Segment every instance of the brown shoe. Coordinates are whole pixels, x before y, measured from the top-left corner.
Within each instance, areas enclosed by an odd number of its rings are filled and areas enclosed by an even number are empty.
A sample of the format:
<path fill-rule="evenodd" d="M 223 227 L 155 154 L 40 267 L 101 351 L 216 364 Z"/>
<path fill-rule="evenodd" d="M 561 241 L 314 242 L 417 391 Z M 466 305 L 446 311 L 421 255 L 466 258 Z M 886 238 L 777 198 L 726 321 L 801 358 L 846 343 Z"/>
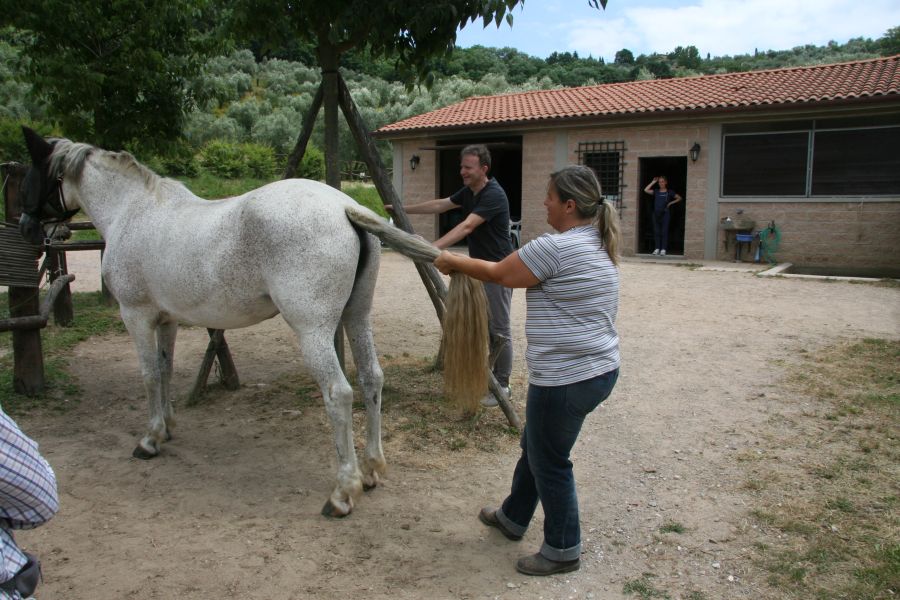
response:
<path fill-rule="evenodd" d="M 568 561 L 554 561 L 549 559 L 538 553 L 518 559 L 516 567 L 517 571 L 524 574 L 534 576 L 545 576 L 574 571 L 580 569 L 580 558 Z"/>
<path fill-rule="evenodd" d="M 507 529 L 498 519 L 496 515 L 497 509 L 490 507 L 485 507 L 480 510 L 478 517 L 481 522 L 491 527 L 497 528 L 504 536 L 513 541 L 518 541 L 522 539 L 522 535 L 515 534 Z"/>

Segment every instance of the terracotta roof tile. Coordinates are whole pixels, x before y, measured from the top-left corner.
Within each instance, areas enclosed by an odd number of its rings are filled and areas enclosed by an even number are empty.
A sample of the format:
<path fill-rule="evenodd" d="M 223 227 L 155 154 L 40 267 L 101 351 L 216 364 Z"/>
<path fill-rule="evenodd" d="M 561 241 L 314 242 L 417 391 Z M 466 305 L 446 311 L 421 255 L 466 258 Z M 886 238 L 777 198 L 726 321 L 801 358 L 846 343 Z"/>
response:
<path fill-rule="evenodd" d="M 641 81 L 468 98 L 455 104 L 384 126 L 375 133 L 380 136 L 397 133 L 498 124 L 510 124 L 561 119 L 569 117 L 596 117 L 656 112 L 688 112 L 770 105 L 794 105 L 818 102 L 848 100 L 879 96 L 900 96 L 900 55 L 890 57 L 844 63 L 682 78 Z"/>

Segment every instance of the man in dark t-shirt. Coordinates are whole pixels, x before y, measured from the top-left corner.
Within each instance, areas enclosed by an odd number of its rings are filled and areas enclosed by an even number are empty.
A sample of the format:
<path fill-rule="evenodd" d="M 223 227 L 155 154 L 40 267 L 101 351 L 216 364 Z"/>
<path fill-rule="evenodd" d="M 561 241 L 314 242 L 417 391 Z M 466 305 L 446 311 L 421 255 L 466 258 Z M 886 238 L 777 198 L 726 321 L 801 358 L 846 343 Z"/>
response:
<path fill-rule="evenodd" d="M 460 172 L 464 186 L 449 197 L 406 206 L 406 212 L 410 214 L 438 214 L 457 209 L 461 210 L 464 220 L 433 243 L 438 249 L 445 249 L 465 238 L 468 245 L 469 255 L 474 258 L 497 262 L 513 252 L 509 231 L 510 216 L 508 199 L 505 192 L 495 179 L 488 178 L 491 162 L 490 152 L 484 145 L 473 145 L 464 147 L 460 154 Z M 511 341 L 510 310 L 512 290 L 496 284 L 484 283 L 489 307 L 489 326 L 492 347 L 502 346 L 493 368 L 493 372 L 505 394 L 509 395 L 509 379 L 513 358 Z M 497 400 L 489 393 L 482 402 L 486 406 L 496 406 Z"/>

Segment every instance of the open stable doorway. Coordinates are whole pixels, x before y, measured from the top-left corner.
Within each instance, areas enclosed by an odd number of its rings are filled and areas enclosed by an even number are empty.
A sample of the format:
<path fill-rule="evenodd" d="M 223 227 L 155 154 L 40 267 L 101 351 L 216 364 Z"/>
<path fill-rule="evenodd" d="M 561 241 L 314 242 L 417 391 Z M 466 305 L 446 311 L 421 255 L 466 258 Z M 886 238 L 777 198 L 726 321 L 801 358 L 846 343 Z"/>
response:
<path fill-rule="evenodd" d="M 669 189 L 673 190 L 684 199 L 672 207 L 669 226 L 667 255 L 683 255 L 685 226 L 686 204 L 691 200 L 686 196 L 687 178 L 687 158 L 683 156 L 645 157 L 639 159 L 638 205 L 638 232 L 635 251 L 639 254 L 648 254 L 654 251 L 653 212 L 654 197 L 642 191 L 654 177 L 663 175 L 667 176 Z"/>
<path fill-rule="evenodd" d="M 496 179 L 506 193 L 510 204 L 510 217 L 512 221 L 521 220 L 522 177 L 522 140 L 520 136 L 488 139 L 477 138 L 439 142 L 435 149 L 438 153 L 438 198 L 448 197 L 461 188 L 463 184 L 459 173 L 460 161 L 460 151 L 466 146 L 472 144 L 485 144 L 491 153 L 492 165 L 488 175 Z M 460 210 L 452 210 L 439 216 L 438 235 L 442 236 L 463 220 Z"/>

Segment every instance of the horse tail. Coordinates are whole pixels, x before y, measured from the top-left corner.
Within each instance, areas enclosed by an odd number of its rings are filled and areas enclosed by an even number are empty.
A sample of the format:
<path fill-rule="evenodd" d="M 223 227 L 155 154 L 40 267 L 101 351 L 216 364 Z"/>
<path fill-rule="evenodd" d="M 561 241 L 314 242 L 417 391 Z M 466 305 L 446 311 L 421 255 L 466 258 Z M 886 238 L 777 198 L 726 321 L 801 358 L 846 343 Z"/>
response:
<path fill-rule="evenodd" d="M 488 373 L 488 315 L 487 300 L 482 283 L 462 274 L 454 273 L 451 277 L 443 323 L 444 367 L 444 378 L 445 392 L 450 402 L 464 413 L 471 415 L 476 413 L 480 406 L 480 400 L 487 391 Z M 441 252 L 422 238 L 408 233 L 392 225 L 373 212 L 358 205 L 351 205 L 346 208 L 347 217 L 352 223 L 375 235 L 387 245 L 417 263 L 432 263 Z"/>

